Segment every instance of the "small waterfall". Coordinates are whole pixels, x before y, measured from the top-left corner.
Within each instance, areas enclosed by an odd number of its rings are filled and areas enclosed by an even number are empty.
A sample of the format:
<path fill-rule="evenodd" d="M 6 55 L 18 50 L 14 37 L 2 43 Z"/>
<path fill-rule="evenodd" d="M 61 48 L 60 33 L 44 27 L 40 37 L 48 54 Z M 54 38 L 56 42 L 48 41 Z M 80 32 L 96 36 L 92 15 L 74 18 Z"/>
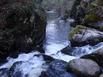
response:
<path fill-rule="evenodd" d="M 47 33 L 46 36 L 46 43 L 44 45 L 45 50 L 45 54 L 53 57 L 57 59 L 62 59 L 60 60 L 68 61 L 73 59 L 76 57 L 66 55 L 60 52 L 58 54 L 58 50 L 59 51 L 69 45 L 70 45 L 70 40 L 69 42 L 68 37 L 70 26 L 70 22 L 69 21 L 65 22 L 64 20 L 60 20 L 58 17 L 57 19 L 51 20 L 48 21 L 46 33 Z"/>
<path fill-rule="evenodd" d="M 62 60 L 68 62 L 71 60 L 79 58 L 84 55 L 89 54 L 96 51 L 97 50 L 101 48 L 103 48 L 103 43 L 100 43 L 94 46 L 87 45 L 82 47 L 76 47 L 74 48 L 72 53 L 70 54 L 72 55 L 67 55 L 61 52 L 60 50 L 61 50 L 67 46 L 71 46 L 70 43 L 70 41 L 68 39 L 70 28 L 70 22 L 74 20 L 70 19 L 69 19 L 66 21 L 63 20 L 57 17 L 59 16 L 53 11 L 49 11 L 48 14 L 49 16 L 47 24 L 46 35 L 46 40 L 45 38 L 46 42 L 44 44 L 45 53 L 43 53 L 55 59 L 57 59 Z M 20 55 L 16 58 L 12 58 L 8 57 L 7 60 L 9 61 L 4 64 L 0 66 L 0 77 L 9 77 L 9 75 L 13 77 L 39 77 L 41 74 L 41 72 L 46 70 L 48 66 L 45 60 L 44 59 L 43 55 L 37 51 L 33 51 L 33 52 L 26 54 L 25 53 L 19 54 Z M 70 77 L 72 77 L 71 75 Z"/>

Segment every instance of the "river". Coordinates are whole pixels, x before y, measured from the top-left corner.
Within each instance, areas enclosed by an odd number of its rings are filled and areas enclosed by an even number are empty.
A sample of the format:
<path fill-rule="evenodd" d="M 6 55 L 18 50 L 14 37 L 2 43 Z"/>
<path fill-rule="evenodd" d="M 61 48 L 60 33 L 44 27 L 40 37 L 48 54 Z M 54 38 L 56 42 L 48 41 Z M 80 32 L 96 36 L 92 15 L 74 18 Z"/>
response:
<path fill-rule="evenodd" d="M 68 62 L 73 59 L 76 59 L 83 55 L 92 53 L 93 52 L 94 52 L 99 49 L 103 47 L 103 43 L 100 43 L 94 46 L 87 45 L 85 46 L 79 47 L 75 47 L 75 48 L 72 53 L 72 55 L 67 55 L 61 52 L 60 50 L 61 50 L 67 46 L 71 46 L 70 44 L 69 37 L 70 27 L 70 23 L 74 20 L 69 18 L 68 17 L 67 21 L 65 21 L 59 18 L 58 15 L 56 15 L 54 11 L 49 11 L 51 12 L 48 12 L 49 17 L 47 23 L 46 33 L 46 37 L 44 45 L 45 52 L 44 54 L 54 58 L 55 59 L 63 60 L 64 61 Z M 0 77 L 12 77 L 10 76 L 15 77 L 39 77 L 41 73 L 41 72 L 46 70 L 48 66 L 45 60 L 44 59 L 43 55 L 39 52 L 34 50 L 27 54 L 26 53 L 18 54 L 20 55 L 16 58 L 14 58 L 8 57 L 7 60 L 9 61 L 4 64 L 0 66 Z M 8 74 L 9 72 L 9 76 Z"/>

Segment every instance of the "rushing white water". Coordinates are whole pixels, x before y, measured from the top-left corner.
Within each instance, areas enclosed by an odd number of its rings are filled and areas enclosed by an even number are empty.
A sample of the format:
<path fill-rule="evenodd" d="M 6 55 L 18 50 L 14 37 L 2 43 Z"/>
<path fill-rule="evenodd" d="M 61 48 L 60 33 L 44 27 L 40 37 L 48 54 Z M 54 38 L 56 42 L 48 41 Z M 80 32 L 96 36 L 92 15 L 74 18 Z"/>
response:
<path fill-rule="evenodd" d="M 44 46 L 45 48 L 45 54 L 53 57 L 57 59 L 60 59 L 68 62 L 69 61 L 73 59 L 75 59 L 75 57 L 63 54 L 63 53 L 57 51 L 59 51 L 69 45 L 70 45 L 70 42 L 68 40 L 68 36 L 70 27 L 70 23 L 69 20 L 65 22 L 66 21 L 62 20 L 56 19 L 58 20 L 52 20 L 48 21 L 46 33 L 47 33 L 46 36 L 46 42 Z"/>
<path fill-rule="evenodd" d="M 62 20 L 57 18 L 57 15 L 56 17 L 52 17 L 52 19 L 48 20 L 48 22 L 46 32 L 46 42 L 44 43 L 45 53 L 45 54 L 50 56 L 56 59 L 65 60 L 63 61 L 69 62 L 70 60 L 78 58 L 84 55 L 89 54 L 96 51 L 97 50 L 101 48 L 103 48 L 103 43 L 100 43 L 94 46 L 87 45 L 82 47 L 75 47 L 72 53 L 72 56 L 64 54 L 60 51 L 62 49 L 69 45 L 70 47 L 70 41 L 68 39 L 70 28 L 70 22 L 74 20 L 69 19 L 66 21 Z M 0 66 L 0 69 L 5 69 L 5 67 L 8 71 L 9 70 L 14 67 L 13 72 L 12 70 L 12 75 L 15 75 L 11 77 L 15 77 L 39 77 L 42 71 L 46 70 L 47 67 L 46 62 L 43 57 L 39 52 L 35 51 L 36 52 L 32 52 L 27 54 L 23 53 L 25 54 L 19 54 L 18 58 L 12 58 L 8 57 L 8 62 Z M 0 70 L 0 77 L 7 77 L 9 76 L 4 73 L 3 72 L 2 74 L 3 70 Z M 19 74 L 19 76 L 18 75 L 18 71 L 22 73 L 23 74 Z M 54 12 L 52 11 L 48 13 L 52 13 Z M 16 62 L 16 66 L 14 66 L 15 64 Z M 51 15 L 54 16 L 53 14 Z M 15 76 L 16 74 L 17 76 Z M 20 63 L 17 63 L 18 62 Z"/>
<path fill-rule="evenodd" d="M 19 58 L 13 59 L 15 58 L 8 58 L 8 62 L 1 66 L 0 65 L 0 69 L 7 68 L 9 70 L 12 66 L 14 63 L 19 62 L 23 62 L 21 63 L 16 65 L 16 67 L 14 69 L 13 73 L 15 74 L 17 74 L 15 73 L 19 71 L 23 74 L 19 76 L 22 77 L 26 77 L 26 75 L 29 77 L 39 77 L 42 71 L 44 71 L 46 68 L 45 62 L 43 58 L 43 56 L 39 55 L 41 56 L 36 56 L 41 53 L 38 52 L 32 52 L 28 54 L 21 54 L 17 57 Z M 4 75 L 1 75 L 0 77 L 4 77 Z M 0 72 L 1 74 L 1 70 Z M 8 77 L 7 75 L 6 77 Z M 14 75 L 13 77 L 15 77 Z"/>
<path fill-rule="evenodd" d="M 77 56 L 75 57 L 80 57 L 84 55 L 90 54 L 102 48 L 103 48 L 103 42 L 102 42 L 98 44 L 94 46 L 92 46 L 88 45 L 80 47 L 75 47 L 74 52 L 73 50 L 72 55 Z"/>
<path fill-rule="evenodd" d="M 68 38 L 69 36 L 70 26 L 70 22 L 74 21 L 70 19 L 66 20 L 68 21 L 66 22 L 63 20 L 56 19 L 58 20 L 56 20 L 48 21 L 48 23 L 46 33 L 47 33 L 46 36 L 46 42 L 44 46 L 45 48 L 45 54 L 50 56 L 56 59 L 65 60 L 63 61 L 69 62 L 71 60 L 76 59 L 84 55 L 92 53 L 102 48 L 103 48 L 103 44 L 102 42 L 94 46 L 87 45 L 85 46 L 79 47 L 75 47 L 75 48 L 72 53 L 73 56 L 67 55 L 59 51 L 69 45 L 70 47 L 70 42 Z"/>

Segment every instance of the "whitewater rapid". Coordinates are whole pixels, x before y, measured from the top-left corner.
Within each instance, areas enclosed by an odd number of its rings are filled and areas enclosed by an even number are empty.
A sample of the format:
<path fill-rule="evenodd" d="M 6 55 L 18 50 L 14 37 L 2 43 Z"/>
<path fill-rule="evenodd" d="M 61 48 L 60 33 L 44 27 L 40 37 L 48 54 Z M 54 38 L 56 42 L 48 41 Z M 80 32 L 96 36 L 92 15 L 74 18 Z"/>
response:
<path fill-rule="evenodd" d="M 66 21 L 63 20 L 59 18 L 55 18 L 51 20 L 48 20 L 47 24 L 46 33 L 46 37 L 44 45 L 45 52 L 44 54 L 54 58 L 55 59 L 57 59 L 62 60 L 68 62 L 71 60 L 79 58 L 84 55 L 89 54 L 96 51 L 97 50 L 101 48 L 103 48 L 103 44 L 102 42 L 94 46 L 87 45 L 85 46 L 79 47 L 75 47 L 73 50 L 72 55 L 67 55 L 61 52 L 60 50 L 61 50 L 66 47 L 69 46 L 71 46 L 70 43 L 68 36 L 69 37 L 70 26 L 70 22 L 74 20 L 69 19 Z M 0 77 L 9 77 L 8 73 L 13 77 L 39 77 L 41 74 L 41 72 L 46 70 L 48 66 L 45 59 L 44 58 L 42 54 L 38 51 L 34 51 L 36 50 L 32 51 L 31 52 L 26 54 L 27 53 L 18 54 L 20 55 L 16 58 L 7 57 L 9 58 L 7 58 L 7 62 L 4 64 L 0 66 Z M 54 12 L 49 12 L 52 13 Z"/>

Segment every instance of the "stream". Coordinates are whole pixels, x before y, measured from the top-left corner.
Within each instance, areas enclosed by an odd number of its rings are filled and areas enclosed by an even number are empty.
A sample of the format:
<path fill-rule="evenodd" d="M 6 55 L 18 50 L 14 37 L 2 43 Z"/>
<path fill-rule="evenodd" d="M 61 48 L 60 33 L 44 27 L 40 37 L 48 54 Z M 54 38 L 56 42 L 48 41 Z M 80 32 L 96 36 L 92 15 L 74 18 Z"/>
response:
<path fill-rule="evenodd" d="M 72 46 L 70 44 L 69 38 L 68 40 L 69 35 L 68 35 L 70 31 L 70 23 L 74 20 L 68 18 L 67 21 L 65 21 L 59 18 L 54 11 L 50 11 L 46 13 L 48 13 L 48 18 L 46 32 L 46 37 L 44 45 L 45 53 L 45 55 L 47 55 L 54 58 L 55 59 L 63 60 L 64 61 L 69 62 L 71 60 L 79 58 L 84 55 L 89 54 L 96 51 L 97 50 L 103 47 L 103 43 L 102 42 L 94 46 L 86 45 L 87 46 L 77 47 L 74 48 L 72 53 L 71 54 L 73 55 L 67 55 L 61 52 L 60 50 L 61 50 L 66 47 L 68 46 Z M 37 51 L 31 51 L 31 52 L 27 54 L 26 53 L 18 54 L 20 55 L 16 58 L 7 57 L 9 58 L 7 58 L 8 62 L 0 66 L 0 77 L 38 77 L 40 76 L 42 71 L 44 71 L 48 68 L 48 64 L 46 62 L 46 60 L 45 60 L 43 55 Z M 9 72 L 9 76 L 8 74 Z"/>

